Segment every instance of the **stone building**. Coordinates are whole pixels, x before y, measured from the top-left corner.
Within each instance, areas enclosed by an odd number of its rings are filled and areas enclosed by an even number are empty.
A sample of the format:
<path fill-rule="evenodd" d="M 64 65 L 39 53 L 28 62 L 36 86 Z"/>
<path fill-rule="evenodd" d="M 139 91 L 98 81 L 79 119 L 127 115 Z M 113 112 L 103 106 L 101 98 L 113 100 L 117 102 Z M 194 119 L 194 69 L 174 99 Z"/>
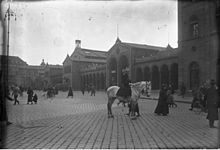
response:
<path fill-rule="evenodd" d="M 81 48 L 81 42 L 80 40 L 76 40 L 75 42 L 76 46 L 71 56 L 67 55 L 63 63 L 63 84 L 65 84 L 67 86 L 73 86 L 71 87 L 75 90 L 78 90 L 82 88 L 83 85 L 84 87 L 86 83 L 84 82 L 87 82 L 87 84 L 91 84 L 96 83 L 95 78 L 92 79 L 92 76 L 91 79 L 92 80 L 86 80 L 88 81 L 83 80 L 82 74 L 81 70 L 85 68 L 89 68 L 92 66 L 97 66 L 106 64 L 106 54 L 108 53 L 101 51 L 97 50 L 93 50 L 89 49 Z"/>
<path fill-rule="evenodd" d="M 192 0 L 190 1 L 182 1 L 178 2 L 178 45 L 180 53 L 179 54 L 179 82 L 184 82 L 187 88 L 188 89 L 192 89 L 197 87 L 203 82 L 209 79 L 219 80 L 217 71 L 219 58 L 219 10 L 220 4 L 219 0 L 205 1 Z"/>
<path fill-rule="evenodd" d="M 101 85 L 105 85 L 101 87 L 101 90 L 104 86 L 106 88 L 112 85 L 117 85 L 121 86 L 122 82 L 125 78 L 129 78 L 132 82 L 136 82 L 145 80 L 152 81 L 153 89 L 159 89 L 161 84 L 164 83 L 168 84 L 172 83 L 177 90 L 178 86 L 178 49 L 174 49 L 169 45 L 165 47 L 152 46 L 143 44 L 130 43 L 122 42 L 118 37 L 115 43 L 107 52 L 106 65 L 92 66 L 81 70 L 81 75 L 82 81 L 86 84 L 93 81 L 97 88 Z"/>
<path fill-rule="evenodd" d="M 3 70 L 3 68 L 8 68 L 8 84 L 11 85 L 15 84 L 24 86 L 24 82 L 23 81 L 26 75 L 26 68 L 28 65 L 28 64 L 18 57 L 16 56 L 9 56 L 9 57 L 5 55 L 0 55 L 0 61 L 2 62 L 3 58 L 4 59 L 6 60 L 3 62 L 7 62 L 9 63 L 1 63 L 0 66 L 1 70 Z"/>
<path fill-rule="evenodd" d="M 176 90 L 182 82 L 186 85 L 187 90 L 191 90 L 198 87 L 205 81 L 211 79 L 217 80 L 219 86 L 219 76 L 220 55 L 219 51 L 220 43 L 219 29 L 220 25 L 220 1 L 216 0 L 210 1 L 205 1 L 191 0 L 189 1 L 178 1 L 178 48 L 173 49 L 169 45 L 165 48 L 146 45 L 121 42 L 118 38 L 111 49 L 108 51 L 106 69 L 106 86 L 115 85 L 120 85 L 123 78 L 126 77 L 130 78 L 132 82 L 143 80 L 148 80 L 152 81 L 152 89 L 159 89 L 162 83 L 172 83 Z M 96 70 L 95 69 L 90 69 L 91 72 Z"/>
<path fill-rule="evenodd" d="M 54 87 L 60 84 L 62 84 L 63 74 L 63 66 L 61 65 L 56 65 L 46 64 L 43 69 L 43 87 L 46 88 L 51 87 L 55 86 Z"/>

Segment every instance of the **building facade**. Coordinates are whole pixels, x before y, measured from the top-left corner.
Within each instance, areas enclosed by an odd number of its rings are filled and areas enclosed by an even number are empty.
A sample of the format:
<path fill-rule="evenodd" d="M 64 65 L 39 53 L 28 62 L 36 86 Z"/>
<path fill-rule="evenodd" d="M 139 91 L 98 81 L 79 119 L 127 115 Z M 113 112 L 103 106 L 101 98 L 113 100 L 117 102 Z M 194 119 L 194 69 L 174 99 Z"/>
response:
<path fill-rule="evenodd" d="M 218 27 L 219 25 L 217 17 L 217 13 L 219 16 L 219 8 L 220 4 L 218 0 L 208 1 L 203 1 L 194 0 L 190 1 L 182 1 L 178 2 L 178 44 L 180 52 L 179 55 L 179 82 L 184 82 L 188 89 L 192 89 L 197 87 L 205 81 L 211 79 L 219 80 L 217 72 L 218 68 L 219 52 L 219 31 Z"/>
<path fill-rule="evenodd" d="M 80 40 L 76 40 L 75 42 L 76 46 L 70 57 L 68 54 L 63 63 L 63 84 L 67 86 L 71 86 L 74 90 L 79 90 L 83 87 L 87 85 L 84 84 L 93 84 L 97 87 L 95 79 L 96 79 L 93 75 L 90 80 L 85 80 L 87 79 L 83 77 L 83 74 L 87 74 L 82 72 L 84 70 L 82 69 L 90 68 L 94 66 L 106 65 L 106 55 L 107 53 L 103 51 L 81 48 L 81 42 Z"/>

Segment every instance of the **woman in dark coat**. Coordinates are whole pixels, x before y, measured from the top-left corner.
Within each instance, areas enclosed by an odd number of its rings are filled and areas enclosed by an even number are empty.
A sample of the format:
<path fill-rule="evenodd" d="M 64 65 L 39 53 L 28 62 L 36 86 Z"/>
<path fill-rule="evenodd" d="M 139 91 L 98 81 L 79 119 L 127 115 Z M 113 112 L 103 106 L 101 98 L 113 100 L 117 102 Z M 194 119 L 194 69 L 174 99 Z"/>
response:
<path fill-rule="evenodd" d="M 169 110 L 167 100 L 167 87 L 164 85 L 162 85 L 162 89 L 160 90 L 158 103 L 156 108 L 154 112 L 155 113 L 158 115 L 159 115 L 163 114 L 161 115 L 166 116 L 169 112 Z"/>
<path fill-rule="evenodd" d="M 73 92 L 71 87 L 69 87 L 68 95 L 67 98 L 70 97 L 74 98 L 73 97 Z"/>
<path fill-rule="evenodd" d="M 28 103 L 29 105 L 29 101 L 32 105 L 33 104 L 32 100 L 33 94 L 33 90 L 29 87 L 27 91 L 28 97 L 27 105 Z"/>
<path fill-rule="evenodd" d="M 209 120 L 209 124 L 210 128 L 215 128 L 214 123 L 215 120 L 218 120 L 218 100 L 219 102 L 218 95 L 218 91 L 216 87 L 215 81 L 213 80 L 211 80 L 211 84 L 210 82 L 211 85 L 209 89 L 208 87 L 207 94 L 207 107 L 208 111 L 207 118 Z"/>
<path fill-rule="evenodd" d="M 127 78 L 129 77 L 127 77 L 123 79 L 122 83 L 122 87 L 120 87 L 120 88 L 116 94 L 116 95 L 125 98 L 123 99 L 128 99 L 126 98 L 131 97 L 131 91 L 130 84 L 129 86 L 130 80 Z"/>

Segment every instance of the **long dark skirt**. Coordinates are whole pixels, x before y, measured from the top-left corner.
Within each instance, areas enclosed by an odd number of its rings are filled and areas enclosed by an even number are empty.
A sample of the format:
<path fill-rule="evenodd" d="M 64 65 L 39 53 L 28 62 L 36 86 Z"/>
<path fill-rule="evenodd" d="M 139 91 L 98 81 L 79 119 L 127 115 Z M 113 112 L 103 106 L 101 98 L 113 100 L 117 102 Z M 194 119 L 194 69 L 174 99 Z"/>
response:
<path fill-rule="evenodd" d="M 216 107 L 208 107 L 208 111 L 207 118 L 209 120 L 218 120 L 218 108 Z"/>
<path fill-rule="evenodd" d="M 121 88 L 117 91 L 116 95 L 119 96 L 123 97 L 127 97 L 131 96 L 131 89 L 126 87 L 119 87 Z"/>
<path fill-rule="evenodd" d="M 163 102 L 158 102 L 157 106 L 154 112 L 155 113 L 159 115 L 162 114 L 163 115 L 167 115 L 169 112 L 169 108 L 167 103 L 166 102 L 162 103 Z"/>

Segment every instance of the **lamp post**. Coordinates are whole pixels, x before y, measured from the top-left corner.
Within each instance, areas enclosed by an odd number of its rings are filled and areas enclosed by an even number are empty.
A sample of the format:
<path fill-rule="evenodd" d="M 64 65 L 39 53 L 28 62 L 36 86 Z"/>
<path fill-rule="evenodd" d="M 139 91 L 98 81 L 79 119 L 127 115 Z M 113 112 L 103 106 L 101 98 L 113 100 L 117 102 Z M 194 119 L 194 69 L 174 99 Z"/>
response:
<path fill-rule="evenodd" d="M 8 20 L 7 21 L 7 41 L 4 42 L 7 42 L 6 51 L 6 63 L 5 61 L 6 67 L 6 79 L 8 82 L 8 77 L 9 73 L 8 72 L 9 58 L 9 43 L 10 37 L 9 39 L 10 31 L 10 18 L 13 17 L 14 17 L 14 18 L 16 22 L 16 15 L 10 8 L 10 2 L 7 10 L 5 14 L 4 21 Z"/>
<path fill-rule="evenodd" d="M 14 17 L 14 18 L 16 22 L 16 15 L 10 8 L 10 2 L 7 10 L 5 14 L 4 21 L 8 20 L 7 21 L 7 44 L 6 55 L 9 56 L 9 43 L 10 37 L 9 39 L 10 29 L 10 18 L 13 17 Z"/>

